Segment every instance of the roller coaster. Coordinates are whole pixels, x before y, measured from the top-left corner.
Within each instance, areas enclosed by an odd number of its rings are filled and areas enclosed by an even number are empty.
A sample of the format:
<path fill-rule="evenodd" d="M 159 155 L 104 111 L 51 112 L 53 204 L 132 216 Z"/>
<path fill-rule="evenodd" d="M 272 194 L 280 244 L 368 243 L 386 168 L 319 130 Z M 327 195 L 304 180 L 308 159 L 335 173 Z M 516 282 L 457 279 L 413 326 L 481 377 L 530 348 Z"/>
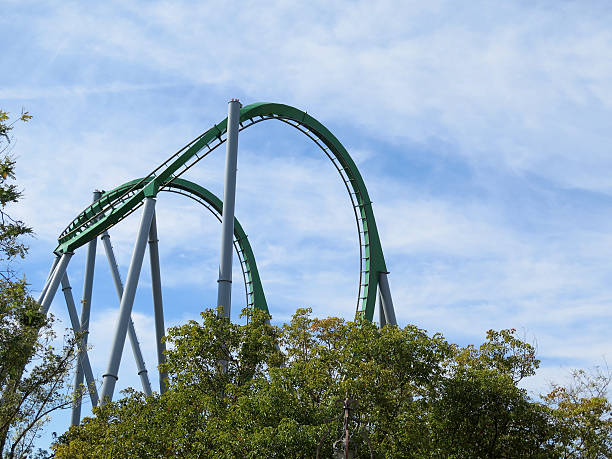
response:
<path fill-rule="evenodd" d="M 131 315 L 138 282 L 148 241 L 152 284 L 158 364 L 164 362 L 165 345 L 163 339 L 165 332 L 155 205 L 158 193 L 167 192 L 179 194 L 192 199 L 210 211 L 222 224 L 222 238 L 218 304 L 228 318 L 231 306 L 231 276 L 232 244 L 240 262 L 244 282 L 247 307 L 269 311 L 253 250 L 243 228 L 234 215 L 236 154 L 238 132 L 264 121 L 276 120 L 293 127 L 311 139 L 328 157 L 344 183 L 354 212 L 360 249 L 360 275 L 355 318 L 373 321 L 378 295 L 379 325 L 397 324 L 387 277 L 388 273 L 369 195 L 361 174 L 345 147 L 325 126 L 304 111 L 287 105 L 275 103 L 256 103 L 242 107 L 236 99 L 229 102 L 228 117 L 201 134 L 171 156 L 144 177 L 130 181 L 106 192 L 95 191 L 93 203 L 80 212 L 59 235 L 50 272 L 38 300 L 42 310 L 46 315 L 60 286 L 66 302 L 72 328 L 81 340 L 74 387 L 81 387 L 85 378 L 92 406 L 112 400 L 126 337 L 129 338 L 144 392 L 148 395 L 153 393 Z M 87 343 L 96 252 L 98 238 L 104 247 L 120 306 L 111 353 L 99 397 L 87 350 Z M 226 175 L 223 201 L 202 186 L 182 178 L 183 174 L 223 144 L 226 144 Z M 140 223 L 125 283 L 121 279 L 108 231 L 142 206 Z M 77 312 L 67 272 L 67 267 L 75 251 L 86 245 L 86 258 L 81 315 Z M 80 423 L 81 400 L 77 397 L 72 408 L 72 425 Z M 165 374 L 159 373 L 160 393 L 165 392 Z"/>

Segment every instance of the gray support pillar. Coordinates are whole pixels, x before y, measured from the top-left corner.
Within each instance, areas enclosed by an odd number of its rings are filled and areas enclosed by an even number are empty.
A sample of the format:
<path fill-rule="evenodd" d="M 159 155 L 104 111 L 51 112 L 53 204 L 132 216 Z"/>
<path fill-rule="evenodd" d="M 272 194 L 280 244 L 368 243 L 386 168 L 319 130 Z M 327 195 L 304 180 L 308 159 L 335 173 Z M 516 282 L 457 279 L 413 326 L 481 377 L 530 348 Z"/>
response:
<path fill-rule="evenodd" d="M 156 218 L 154 214 L 151 224 L 149 235 L 149 249 L 153 299 L 154 307 L 156 340 L 158 361 L 158 365 L 165 363 L 165 352 L 166 348 L 163 339 L 165 335 L 165 329 L 163 307 L 159 255 L 157 229 L 156 224 Z M 166 391 L 166 386 L 167 372 L 159 371 L 159 387 L 162 394 Z"/>
<path fill-rule="evenodd" d="M 80 326 L 82 334 L 79 349 L 86 349 L 88 340 L 89 326 L 94 275 L 97 244 L 97 237 L 88 242 L 87 248 L 86 265 L 83 289 Z M 79 353 L 75 374 L 74 387 L 76 391 L 82 386 L 84 377 L 81 359 L 82 353 Z M 80 424 L 81 402 L 81 397 L 76 397 L 72 407 L 72 418 L 73 424 L 76 419 L 76 425 Z M 100 199 L 102 193 L 97 190 L 93 192 L 93 203 Z"/>
<path fill-rule="evenodd" d="M 43 288 L 39 297 L 38 302 L 40 304 L 45 295 L 48 288 L 53 275 L 55 269 L 59 261 L 60 257 L 56 255 L 53 262 L 49 273 L 47 277 Z"/>
<path fill-rule="evenodd" d="M 146 395 L 150 395 L 152 392 L 150 383 L 144 360 L 137 337 L 134 324 L 130 316 L 128 324 L 128 336 L 137 367 L 138 374 L 140 378 L 143 389 Z M 123 286 L 108 232 L 105 231 L 101 236 L 111 271 L 116 291 L 120 302 L 123 295 Z"/>
<path fill-rule="evenodd" d="M 110 239 L 110 236 L 106 230 L 102 235 L 101 239 L 103 243 L 111 271 L 112 276 L 117 295 L 120 301 L 123 295 L 123 283 L 122 283 L 118 267 Z"/>
<path fill-rule="evenodd" d="M 151 197 L 146 197 L 145 201 L 143 213 L 126 280 L 125 289 L 121 298 L 121 302 L 118 321 L 114 338 L 111 350 L 111 354 L 106 372 L 103 376 L 103 384 L 101 392 L 101 405 L 112 399 L 115 385 L 118 378 L 118 372 L 122 353 L 129 324 L 134 299 L 141 269 L 149 231 L 155 207 L 155 199 Z"/>
<path fill-rule="evenodd" d="M 217 305 L 221 307 L 223 316 L 230 318 L 231 312 L 231 296 L 234 220 L 236 181 L 238 136 L 241 104 L 237 99 L 233 99 L 229 102 L 228 109 L 225 175 L 222 215 L 222 233 L 218 288 L 218 298 Z"/>
<path fill-rule="evenodd" d="M 395 313 L 389 285 L 387 275 L 388 277 L 388 273 L 382 271 L 379 275 L 379 287 L 380 297 L 382 301 L 386 323 L 393 325 L 397 325 Z"/>
<path fill-rule="evenodd" d="M 42 312 L 46 315 L 53 299 L 56 293 L 60 283 L 66 271 L 67 266 L 73 254 L 72 252 L 67 252 L 62 254 L 55 268 L 52 276 L 44 295 L 40 301 L 40 307 Z"/>
<path fill-rule="evenodd" d="M 75 336 L 79 334 L 81 330 L 78 316 L 72 293 L 72 290 L 66 273 L 61 282 L 64 295 L 71 323 Z M 79 351 L 81 357 L 80 361 L 83 368 L 92 405 L 97 407 L 98 401 L 98 396 L 96 386 L 86 348 L 80 348 Z M 73 406 L 71 425 L 78 425 L 80 422 L 80 396 L 79 398 L 79 409 L 75 410 Z"/>
<path fill-rule="evenodd" d="M 138 374 L 140 378 L 144 393 L 147 395 L 152 395 L 152 390 L 148 376 L 148 374 L 142 354 L 139 342 L 136 333 L 134 324 L 130 316 L 129 320 L 127 332 L 134 357 L 136 361 Z"/>
<path fill-rule="evenodd" d="M 385 315 L 383 302 L 381 293 L 379 288 L 378 295 L 378 303 L 379 321 L 379 325 L 381 328 L 385 326 L 387 322 Z"/>

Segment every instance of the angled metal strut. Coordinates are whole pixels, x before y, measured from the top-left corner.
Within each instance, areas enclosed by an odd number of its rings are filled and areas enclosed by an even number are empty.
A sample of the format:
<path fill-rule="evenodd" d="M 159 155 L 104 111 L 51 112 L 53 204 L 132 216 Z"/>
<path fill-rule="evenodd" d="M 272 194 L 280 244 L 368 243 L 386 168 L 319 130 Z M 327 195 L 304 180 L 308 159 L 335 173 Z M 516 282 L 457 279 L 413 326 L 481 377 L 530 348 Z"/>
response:
<path fill-rule="evenodd" d="M 128 328 L 127 332 L 137 367 L 138 374 L 140 378 L 145 394 L 150 395 L 152 391 L 140 345 L 137 337 L 133 321 L 130 315 L 128 323 Z M 102 240 L 114 283 L 119 302 L 121 302 L 123 295 L 123 285 L 113 250 L 108 232 L 104 232 L 101 238 Z"/>
<path fill-rule="evenodd" d="M 112 399 L 115 384 L 118 379 L 118 372 L 124 345 L 129 325 L 131 321 L 131 313 L 141 269 L 148 236 L 155 207 L 155 199 L 147 196 L 136 241 L 133 252 L 124 290 L 121 299 L 119 317 L 111 350 L 111 354 L 106 372 L 103 376 L 103 384 L 101 392 L 101 403 L 103 404 Z"/>

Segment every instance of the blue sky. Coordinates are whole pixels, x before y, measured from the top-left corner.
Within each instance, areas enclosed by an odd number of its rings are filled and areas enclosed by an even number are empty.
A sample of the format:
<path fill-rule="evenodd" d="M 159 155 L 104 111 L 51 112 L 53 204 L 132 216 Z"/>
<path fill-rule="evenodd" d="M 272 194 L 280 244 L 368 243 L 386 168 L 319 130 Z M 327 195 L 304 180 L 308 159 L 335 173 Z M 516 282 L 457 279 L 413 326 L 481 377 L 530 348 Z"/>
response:
<path fill-rule="evenodd" d="M 400 324 L 413 323 L 461 344 L 482 342 L 487 328 L 514 328 L 536 345 L 543 364 L 539 375 L 524 384 L 536 393 L 545 391 L 550 380 L 564 382 L 571 368 L 604 365 L 611 351 L 612 253 L 612 136 L 610 125 L 612 110 L 612 11 L 607 2 L 344 2 L 114 2 L 92 3 L 4 1 L 0 24 L 4 37 L 0 94 L 1 108 L 16 113 L 24 106 L 35 118 L 15 131 L 19 181 L 26 198 L 12 211 L 35 228 L 37 236 L 22 267 L 35 291 L 43 284 L 58 233 L 89 202 L 93 188 L 107 189 L 148 172 L 177 149 L 227 115 L 227 100 L 283 102 L 308 111 L 335 133 L 357 162 L 372 197 Z M 341 182 L 326 158 L 308 139 L 286 126 L 267 121 L 240 134 L 237 215 L 251 239 L 274 320 L 284 322 L 298 306 L 311 306 L 316 315 L 353 316 L 358 282 L 358 246 L 350 204 Z M 173 196 L 160 196 L 158 214 L 167 324 L 180 324 L 215 302 L 220 224 L 193 203 Z M 91 339 L 93 371 L 101 378 L 118 307 L 104 258 L 99 255 L 94 290 Z M 155 364 L 149 274 L 145 268 L 133 314 L 153 381 Z M 189 172 L 188 177 L 222 196 L 223 154 L 220 149 Z M 127 271 L 138 215 L 111 231 L 123 277 Z M 139 384 L 127 345 L 117 388 Z M 76 292 L 81 288 L 84 253 L 78 253 L 68 269 Z M 53 313 L 66 325 L 65 305 L 59 300 L 52 305 Z M 242 301 L 242 284 L 235 283 L 234 300 Z M 54 420 L 53 427 L 60 432 L 63 420 Z"/>

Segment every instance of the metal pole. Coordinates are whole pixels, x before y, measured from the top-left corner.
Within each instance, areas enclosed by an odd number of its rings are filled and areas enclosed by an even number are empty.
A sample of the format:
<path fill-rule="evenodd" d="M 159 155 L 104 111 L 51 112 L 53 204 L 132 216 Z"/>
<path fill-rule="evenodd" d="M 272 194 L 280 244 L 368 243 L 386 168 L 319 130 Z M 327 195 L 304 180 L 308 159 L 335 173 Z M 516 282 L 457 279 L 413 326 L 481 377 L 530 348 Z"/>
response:
<path fill-rule="evenodd" d="M 66 273 L 61 281 L 62 287 L 74 334 L 76 336 L 81 332 L 80 324 L 70 284 Z M 93 406 L 97 406 L 98 402 L 98 396 L 96 386 L 86 348 L 80 348 L 79 352 L 81 356 L 81 364 L 83 368 L 89 391 L 91 401 Z M 80 402 L 77 413 L 73 408 L 71 425 L 78 425 L 80 422 Z"/>
<path fill-rule="evenodd" d="M 89 326 L 94 275 L 97 244 L 97 237 L 88 242 L 87 249 L 86 266 L 83 289 L 80 328 L 82 332 L 79 347 L 81 349 L 86 349 L 88 340 Z M 75 392 L 82 386 L 84 377 L 81 362 L 81 354 L 78 355 L 74 384 Z M 76 425 L 80 424 L 81 402 L 81 397 L 77 396 L 74 401 L 72 408 L 72 414 L 73 424 L 76 419 Z M 97 190 L 93 192 L 93 203 L 100 199 L 102 193 Z"/>
<path fill-rule="evenodd" d="M 106 372 L 103 376 L 103 384 L 101 392 L 101 405 L 112 399 L 115 385 L 118 378 L 118 371 L 126 336 L 137 285 L 142 265 L 148 235 L 155 206 L 155 199 L 151 197 L 146 197 L 143 213 L 139 230 L 126 280 L 125 290 L 122 296 L 118 322 L 112 347 L 111 354 Z"/>
<path fill-rule="evenodd" d="M 43 288 L 40 294 L 38 301 L 39 305 L 41 303 L 48 288 L 55 269 L 57 265 L 60 258 L 60 257 L 56 255 L 53 262 L 49 273 L 47 277 Z"/>
<path fill-rule="evenodd" d="M 53 299 L 56 293 L 67 266 L 73 254 L 72 252 L 63 253 L 54 270 L 53 275 L 49 283 L 45 293 L 40 302 L 40 308 L 42 313 L 46 315 Z"/>
<path fill-rule="evenodd" d="M 387 322 L 386 319 L 385 315 L 383 302 L 381 293 L 379 288 L 378 295 L 378 303 L 379 319 L 379 323 L 381 328 L 385 326 Z"/>
<path fill-rule="evenodd" d="M 379 275 L 379 290 L 385 317 L 387 323 L 393 325 L 397 325 L 395 313 L 389 285 L 388 280 L 388 272 L 381 272 Z"/>
<path fill-rule="evenodd" d="M 120 276 L 119 272 L 118 267 L 112 246 L 110 240 L 110 235 L 106 230 L 101 237 L 105 250 L 111 271 L 117 295 L 120 301 L 123 294 L 123 285 Z"/>
<path fill-rule="evenodd" d="M 143 357 L 141 351 L 139 342 L 136 333 L 134 324 L 130 316 L 127 331 L 133 354 L 134 354 L 137 366 L 138 373 L 137 373 L 140 378 L 144 393 L 147 395 L 152 395 L 152 390 L 148 376 L 148 374 Z"/>
<path fill-rule="evenodd" d="M 218 306 L 222 307 L 222 313 L 224 317 L 230 317 L 231 309 L 232 260 L 233 256 L 232 247 L 234 228 L 234 218 L 236 183 L 238 138 L 241 103 L 236 99 L 232 99 L 228 104 L 227 137 L 224 193 L 222 213 L 222 232 L 218 288 Z"/>
<path fill-rule="evenodd" d="M 163 307 L 159 255 L 157 230 L 156 223 L 156 217 L 154 213 L 149 234 L 149 249 L 151 272 L 153 301 L 154 305 L 156 339 L 158 362 L 158 366 L 165 362 L 165 352 L 166 348 L 163 339 L 165 335 L 165 329 Z M 159 381 L 160 393 L 164 393 L 166 389 L 167 372 L 159 370 Z"/>
<path fill-rule="evenodd" d="M 128 336 L 136 363 L 138 372 L 145 394 L 150 395 L 152 392 L 147 370 L 138 340 L 133 322 L 130 316 L 128 324 Z M 110 236 L 106 230 L 101 237 L 109 263 L 114 283 L 120 303 L 123 295 L 123 286 L 118 268 L 111 243 L 110 242 Z"/>

